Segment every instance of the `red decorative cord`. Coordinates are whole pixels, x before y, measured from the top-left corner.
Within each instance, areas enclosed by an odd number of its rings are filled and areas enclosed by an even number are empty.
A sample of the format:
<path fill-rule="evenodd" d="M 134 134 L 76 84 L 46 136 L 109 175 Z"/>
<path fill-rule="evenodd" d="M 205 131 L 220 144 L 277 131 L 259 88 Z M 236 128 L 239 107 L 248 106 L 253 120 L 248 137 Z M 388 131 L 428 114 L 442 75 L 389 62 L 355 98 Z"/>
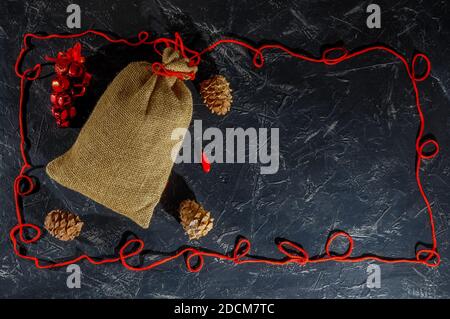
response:
<path fill-rule="evenodd" d="M 378 45 L 352 52 L 342 47 L 332 48 L 324 51 L 320 58 L 316 58 L 294 52 L 280 45 L 274 44 L 255 47 L 237 39 L 221 39 L 199 52 L 187 48 L 177 32 L 174 39 L 160 37 L 150 42 L 148 32 L 139 32 L 137 41 L 133 42 L 125 39 L 115 39 L 102 32 L 90 30 L 81 33 L 68 35 L 52 34 L 48 35 L 24 34 L 23 45 L 15 65 L 15 71 L 20 80 L 19 117 L 20 151 L 23 164 L 14 182 L 14 199 L 18 224 L 11 229 L 10 236 L 15 254 L 20 257 L 34 262 L 36 267 L 42 269 L 61 267 L 84 260 L 96 265 L 120 262 L 125 268 L 135 271 L 146 271 L 185 255 L 186 268 L 193 273 L 202 270 L 205 257 L 227 260 L 235 264 L 256 263 L 274 265 L 298 264 L 302 265 L 320 263 L 332 261 L 337 262 L 353 263 L 370 260 L 385 263 L 398 263 L 421 264 L 433 268 L 440 264 L 440 256 L 437 250 L 437 241 L 432 209 L 424 190 L 420 178 L 421 161 L 434 158 L 439 153 L 439 144 L 431 139 L 423 139 L 425 121 L 420 102 L 418 84 L 429 76 L 431 69 L 431 63 L 427 56 L 421 53 L 414 55 L 411 66 L 404 56 L 387 47 Z M 394 258 L 371 255 L 352 256 L 354 240 L 348 233 L 342 231 L 334 232 L 326 241 L 324 255 L 312 257 L 300 246 L 290 241 L 285 240 L 278 243 L 277 248 L 284 257 L 280 259 L 268 258 L 256 258 L 250 255 L 251 244 L 245 237 L 238 240 L 231 254 L 224 254 L 191 247 L 180 249 L 171 256 L 160 259 L 142 267 L 136 267 L 128 263 L 129 258 L 140 254 L 144 249 L 144 242 L 139 239 L 128 240 L 121 248 L 117 257 L 99 260 L 87 255 L 81 255 L 73 259 L 57 263 L 43 262 L 37 257 L 20 252 L 20 246 L 37 242 L 41 236 L 41 229 L 34 224 L 24 223 L 21 208 L 21 199 L 34 191 L 35 184 L 27 172 L 31 167 L 26 154 L 24 123 L 24 107 L 25 83 L 39 78 L 42 67 L 40 63 L 21 72 L 20 67 L 27 52 L 30 48 L 30 40 L 68 39 L 84 37 L 88 35 L 97 35 L 110 42 L 134 47 L 142 45 L 153 45 L 155 51 L 161 55 L 157 45 L 172 46 L 180 52 L 184 58 L 189 59 L 192 66 L 199 64 L 203 55 L 214 50 L 218 46 L 224 44 L 234 44 L 245 48 L 253 54 L 253 65 L 260 69 L 264 64 L 264 50 L 279 50 L 290 56 L 304 61 L 328 65 L 335 65 L 355 57 L 378 51 L 388 53 L 399 59 L 403 64 L 412 84 L 417 110 L 420 120 L 419 132 L 417 136 L 415 146 L 417 157 L 415 175 L 418 188 L 427 209 L 431 230 L 432 248 L 418 250 L 414 258 Z M 181 79 L 194 79 L 195 73 L 176 72 L 165 69 L 163 65 L 157 63 L 152 66 L 152 71 L 162 76 L 175 76 Z M 332 251 L 333 242 L 338 238 L 344 238 L 348 243 L 347 252 L 338 255 Z M 416 69 L 420 60 L 426 62 L 426 71 L 421 75 L 417 75 Z M 34 231 L 30 238 L 26 238 L 24 231 L 28 229 Z M 426 151 L 431 147 L 432 151 Z"/>

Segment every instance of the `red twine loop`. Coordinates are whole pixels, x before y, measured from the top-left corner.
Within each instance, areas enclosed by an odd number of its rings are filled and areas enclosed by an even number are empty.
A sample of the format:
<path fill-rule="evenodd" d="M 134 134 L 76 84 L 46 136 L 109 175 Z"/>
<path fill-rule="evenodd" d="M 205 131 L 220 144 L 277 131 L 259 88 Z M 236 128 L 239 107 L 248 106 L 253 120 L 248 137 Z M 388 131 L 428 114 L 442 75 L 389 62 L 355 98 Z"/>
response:
<path fill-rule="evenodd" d="M 341 260 L 349 258 L 352 253 L 354 244 L 353 238 L 347 233 L 342 231 L 337 231 L 332 234 L 328 239 L 326 243 L 325 248 L 327 256 L 331 259 L 337 260 Z M 347 239 L 348 243 L 348 247 L 346 251 L 342 254 L 338 255 L 335 253 L 331 253 L 330 248 L 332 244 L 335 239 L 340 238 L 338 237 L 343 237 Z"/>
<path fill-rule="evenodd" d="M 432 139 L 428 139 L 421 143 L 417 152 L 419 156 L 423 159 L 431 159 L 435 157 L 439 152 L 439 144 L 434 140 Z M 432 150 L 431 152 L 427 152 L 425 151 L 425 147 L 432 145 Z"/>
<path fill-rule="evenodd" d="M 149 34 L 144 31 L 139 33 L 135 42 L 124 39 L 114 39 L 101 31 L 88 30 L 82 33 L 66 35 L 54 34 L 47 35 L 25 34 L 22 47 L 15 64 L 15 71 L 20 80 L 19 113 L 20 153 L 23 164 L 14 182 L 14 195 L 17 223 L 10 231 L 10 237 L 15 254 L 22 259 L 33 261 L 37 268 L 42 269 L 62 267 L 85 260 L 94 265 L 120 262 L 125 268 L 135 271 L 149 270 L 169 262 L 186 254 L 186 266 L 189 272 L 198 272 L 204 267 L 204 257 L 209 257 L 229 261 L 237 265 L 251 263 L 265 264 L 279 266 L 295 263 L 301 265 L 334 261 L 355 263 L 369 260 L 385 263 L 399 263 L 420 264 L 430 267 L 437 267 L 441 260 L 437 248 L 437 241 L 432 208 L 424 191 L 420 178 L 421 160 L 434 158 L 439 153 L 439 144 L 431 139 L 423 140 L 425 122 L 419 97 L 417 83 L 425 80 L 431 72 L 431 63 L 427 56 L 421 53 L 415 55 L 410 66 L 405 57 L 385 46 L 374 46 L 350 53 L 347 49 L 341 47 L 326 49 L 319 59 L 294 52 L 278 44 L 266 45 L 256 48 L 242 41 L 233 39 L 221 39 L 199 52 L 190 49 L 184 45 L 180 35 L 176 33 L 174 39 L 160 38 L 148 42 Z M 391 258 L 372 255 L 365 255 L 358 257 L 351 257 L 354 246 L 354 239 L 344 231 L 335 232 L 327 240 L 325 246 L 326 256 L 310 257 L 306 250 L 291 241 L 283 241 L 277 244 L 278 251 L 286 257 L 282 259 L 266 258 L 257 258 L 249 255 L 251 247 L 250 240 L 243 238 L 239 239 L 230 255 L 222 254 L 191 247 L 185 248 L 167 257 L 162 258 L 142 267 L 131 266 L 126 260 L 142 254 L 145 246 L 141 239 L 128 240 L 120 249 L 117 257 L 98 260 L 86 255 L 81 255 L 76 258 L 57 263 L 42 264 L 38 257 L 22 254 L 16 237 L 19 232 L 20 242 L 24 244 L 36 243 L 43 233 L 38 226 L 23 222 L 20 200 L 33 192 L 35 185 L 32 179 L 25 172 L 32 167 L 28 162 L 25 149 L 24 110 L 25 81 L 33 81 L 39 78 L 42 67 L 38 64 L 21 72 L 20 67 L 26 53 L 30 48 L 29 43 L 31 39 L 41 40 L 81 38 L 90 35 L 100 36 L 109 42 L 134 47 L 142 45 L 153 45 L 154 51 L 160 53 L 156 46 L 161 43 L 167 46 L 172 46 L 179 51 L 184 58 L 188 59 L 190 67 L 200 65 L 202 56 L 223 44 L 237 45 L 246 49 L 253 54 L 252 62 L 255 67 L 261 68 L 265 62 L 263 50 L 278 50 L 298 60 L 327 65 L 334 65 L 351 58 L 377 51 L 388 53 L 397 58 L 402 62 L 413 86 L 417 110 L 420 120 L 419 132 L 416 139 L 417 164 L 415 174 L 417 185 L 422 198 L 425 203 L 431 230 L 432 248 L 417 251 L 414 258 Z M 195 74 L 169 71 L 160 63 L 156 62 L 152 66 L 152 71 L 162 76 L 175 76 L 181 79 L 193 79 Z M 331 245 L 339 237 L 346 239 L 348 244 L 347 250 L 342 254 L 337 254 L 331 251 Z M 68 55 L 78 61 L 82 60 L 80 48 L 76 45 Z M 419 61 L 425 61 L 426 69 L 422 75 L 416 75 L 416 69 Z M 24 231 L 29 228 L 36 233 L 29 239 L 25 238 Z M 425 147 L 433 147 L 432 152 L 426 152 Z M 330 57 L 334 54 L 340 54 L 336 57 Z M 132 250 L 132 245 L 136 245 Z"/>
<path fill-rule="evenodd" d="M 13 227 L 10 232 L 10 238 L 13 243 L 14 243 L 14 247 L 16 248 L 17 241 L 15 237 L 17 232 L 19 232 L 21 242 L 25 244 L 30 244 L 35 242 L 39 240 L 42 234 L 42 232 L 40 228 L 36 225 L 27 223 L 22 223 Z M 35 235 L 29 239 L 24 238 L 24 230 L 29 229 L 29 228 L 33 229 L 35 231 Z"/>
<path fill-rule="evenodd" d="M 280 252 L 284 254 L 288 257 L 293 261 L 299 264 L 304 265 L 309 261 L 309 256 L 307 252 L 302 248 L 299 246 L 289 241 L 281 241 L 277 246 Z M 288 250 L 292 250 L 295 254 L 290 251 Z"/>
<path fill-rule="evenodd" d="M 145 246 L 144 242 L 142 240 L 138 239 L 132 239 L 130 240 L 129 240 L 120 248 L 119 253 L 119 257 L 121 262 L 127 269 L 132 270 L 138 270 L 140 269 L 133 266 L 132 266 L 127 263 L 127 259 L 139 255 L 143 250 Z M 137 248 L 135 248 L 130 252 L 126 253 L 127 248 L 134 244 L 138 244 Z"/>
<path fill-rule="evenodd" d="M 262 68 L 265 62 L 264 56 L 263 56 L 262 52 L 258 51 L 256 51 L 253 57 L 252 61 L 255 67 L 258 68 Z"/>
<path fill-rule="evenodd" d="M 186 72 L 172 71 L 167 69 L 162 63 L 158 62 L 154 62 L 153 64 L 152 62 L 152 72 L 155 74 L 165 77 L 176 77 L 181 80 L 194 80 L 195 78 L 195 72 Z"/>
<path fill-rule="evenodd" d="M 186 265 L 187 269 L 191 272 L 200 272 L 204 265 L 204 258 L 202 252 L 198 251 L 194 249 L 188 249 L 188 254 L 186 258 Z M 194 260 L 194 263 L 192 260 L 197 257 L 197 261 Z"/>
<path fill-rule="evenodd" d="M 249 240 L 245 238 L 240 238 L 236 244 L 236 245 L 233 252 L 233 260 L 235 263 L 239 263 L 242 258 L 246 256 L 247 256 L 250 251 L 251 247 L 251 244 Z"/>
<path fill-rule="evenodd" d="M 24 72 L 23 77 L 24 77 L 29 81 L 33 81 L 39 78 L 41 73 L 41 68 L 42 70 L 41 64 L 37 64 L 31 69 L 29 69 Z M 30 75 L 28 74 L 33 74 L 34 72 L 34 75 Z"/>
<path fill-rule="evenodd" d="M 21 174 L 23 175 L 19 175 L 15 178 L 14 185 L 14 189 L 17 194 L 18 195 L 22 197 L 26 196 L 30 194 L 34 191 L 35 186 L 34 182 L 30 176 Z"/>
<path fill-rule="evenodd" d="M 329 65 L 334 65 L 339 63 L 343 61 L 347 58 L 348 54 L 348 50 L 346 48 L 340 47 L 336 47 L 334 48 L 329 48 L 324 51 L 322 55 L 322 60 L 324 64 Z M 332 54 L 336 52 L 340 54 L 338 57 L 330 58 L 328 57 Z"/>
<path fill-rule="evenodd" d="M 155 52 L 162 56 L 162 52 L 157 48 L 157 44 L 164 43 L 165 47 L 173 47 L 174 50 L 179 52 L 184 59 L 188 61 L 188 66 L 197 66 L 193 64 L 195 60 L 188 58 L 186 51 L 188 50 L 185 46 L 183 41 L 180 35 L 176 31 L 175 36 L 175 40 L 165 38 L 161 38 L 154 41 L 153 46 Z M 154 62 L 152 65 L 152 72 L 155 74 L 166 77 L 176 77 L 181 80 L 195 80 L 195 72 L 189 72 L 173 71 L 166 68 L 163 63 L 158 62 Z M 194 51 L 189 50 L 190 52 Z M 197 60 L 199 62 L 201 61 Z"/>
<path fill-rule="evenodd" d="M 435 250 L 429 249 L 423 249 L 416 252 L 416 259 L 426 265 L 430 267 L 438 267 L 441 261 L 440 256 Z M 425 257 L 422 256 L 426 255 L 425 256 Z"/>
<path fill-rule="evenodd" d="M 431 70 L 431 63 L 428 57 L 421 53 L 417 53 L 419 54 L 414 55 L 411 65 L 412 74 L 411 75 L 415 82 L 421 82 L 428 78 L 430 74 Z M 418 64 L 420 59 L 426 62 L 426 68 L 422 75 L 418 77 L 417 74 L 416 70 L 417 64 Z"/>
<path fill-rule="evenodd" d="M 138 43 L 141 44 L 145 43 L 148 39 L 149 37 L 149 33 L 145 31 L 142 31 L 138 33 L 138 41 L 139 39 Z"/>

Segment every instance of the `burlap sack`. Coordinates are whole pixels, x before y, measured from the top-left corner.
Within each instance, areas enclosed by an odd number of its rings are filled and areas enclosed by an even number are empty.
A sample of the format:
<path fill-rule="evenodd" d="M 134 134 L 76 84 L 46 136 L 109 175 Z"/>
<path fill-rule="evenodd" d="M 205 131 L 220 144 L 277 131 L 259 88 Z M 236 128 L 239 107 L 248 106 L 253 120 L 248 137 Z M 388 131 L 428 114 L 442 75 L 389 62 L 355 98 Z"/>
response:
<path fill-rule="evenodd" d="M 142 227 L 148 228 L 154 208 L 158 202 L 164 189 L 173 165 L 170 153 L 178 141 L 170 139 L 174 128 L 188 128 L 192 115 L 192 94 L 182 81 L 175 77 L 168 77 L 152 74 L 151 64 L 146 62 L 136 62 L 130 64 L 118 74 L 99 100 L 96 106 L 71 149 L 48 164 L 46 170 L 50 177 L 67 188 L 74 190 L 129 218 Z M 167 70 L 182 72 L 195 72 L 197 68 L 188 66 L 187 59 L 181 58 L 178 52 L 167 47 L 163 52 L 162 61 Z"/>

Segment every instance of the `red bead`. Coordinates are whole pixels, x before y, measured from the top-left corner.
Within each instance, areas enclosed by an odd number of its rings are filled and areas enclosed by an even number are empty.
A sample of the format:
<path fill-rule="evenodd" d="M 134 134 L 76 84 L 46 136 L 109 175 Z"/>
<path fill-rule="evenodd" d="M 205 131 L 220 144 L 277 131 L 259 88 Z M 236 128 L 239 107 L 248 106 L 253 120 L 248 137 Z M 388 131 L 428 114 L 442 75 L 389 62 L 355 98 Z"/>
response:
<path fill-rule="evenodd" d="M 74 62 L 72 63 L 71 63 L 68 71 L 68 75 L 71 77 L 73 77 L 77 78 L 82 76 L 84 72 L 84 70 L 83 65 L 79 63 Z"/>
<path fill-rule="evenodd" d="M 66 110 L 62 110 L 61 115 L 61 121 L 65 121 L 69 118 L 69 114 L 68 110 L 64 109 Z"/>
<path fill-rule="evenodd" d="M 52 114 L 53 116 L 57 121 L 60 120 L 61 114 L 61 110 L 59 109 L 55 109 L 53 106 L 52 108 Z"/>
<path fill-rule="evenodd" d="M 59 75 L 65 75 L 69 70 L 69 61 L 65 60 L 60 60 L 62 61 L 58 61 L 55 65 L 55 72 Z"/>
<path fill-rule="evenodd" d="M 53 91 L 58 93 L 62 92 L 66 90 L 70 87 L 70 83 L 68 79 L 64 77 L 60 76 L 54 78 L 51 83 Z"/>
<path fill-rule="evenodd" d="M 52 104 L 57 105 L 61 107 L 70 104 L 72 101 L 72 99 L 70 95 L 66 93 L 52 93 L 50 96 L 50 100 Z"/>
<path fill-rule="evenodd" d="M 61 127 L 66 128 L 70 126 L 70 122 L 68 121 L 61 121 L 59 125 Z"/>
<path fill-rule="evenodd" d="M 52 104 L 57 104 L 58 94 L 52 93 L 50 96 L 51 105 Z"/>
<path fill-rule="evenodd" d="M 70 95 L 66 94 L 63 94 L 59 95 L 57 100 L 57 104 L 62 107 L 63 106 L 65 106 L 71 103 L 72 99 L 71 99 Z"/>
<path fill-rule="evenodd" d="M 70 118 L 75 118 L 76 114 L 77 114 L 77 110 L 76 108 L 72 106 L 69 111 Z"/>

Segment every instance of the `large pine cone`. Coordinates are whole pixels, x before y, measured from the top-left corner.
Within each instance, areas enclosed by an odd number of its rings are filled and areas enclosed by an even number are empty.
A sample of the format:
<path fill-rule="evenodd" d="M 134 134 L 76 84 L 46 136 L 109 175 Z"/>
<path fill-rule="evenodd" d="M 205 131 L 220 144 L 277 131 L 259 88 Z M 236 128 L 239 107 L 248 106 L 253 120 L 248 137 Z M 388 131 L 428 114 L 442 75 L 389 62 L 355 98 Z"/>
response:
<path fill-rule="evenodd" d="M 193 200 L 185 200 L 180 203 L 179 211 L 180 215 L 181 223 L 190 240 L 199 239 L 207 234 L 213 227 L 213 223 L 214 219 L 211 218 L 211 214 L 207 211 L 199 204 Z"/>
<path fill-rule="evenodd" d="M 211 111 L 213 113 L 220 115 L 224 115 L 230 111 L 231 105 L 233 101 L 232 99 L 231 90 L 229 83 L 224 76 L 220 75 L 216 75 L 210 79 L 203 81 L 200 85 L 200 93 L 203 98 L 204 102 Z"/>
<path fill-rule="evenodd" d="M 72 213 L 59 210 L 54 210 L 46 215 L 44 225 L 46 230 L 52 235 L 58 239 L 63 241 L 67 241 L 75 239 L 81 232 L 83 224 L 79 216 Z"/>

